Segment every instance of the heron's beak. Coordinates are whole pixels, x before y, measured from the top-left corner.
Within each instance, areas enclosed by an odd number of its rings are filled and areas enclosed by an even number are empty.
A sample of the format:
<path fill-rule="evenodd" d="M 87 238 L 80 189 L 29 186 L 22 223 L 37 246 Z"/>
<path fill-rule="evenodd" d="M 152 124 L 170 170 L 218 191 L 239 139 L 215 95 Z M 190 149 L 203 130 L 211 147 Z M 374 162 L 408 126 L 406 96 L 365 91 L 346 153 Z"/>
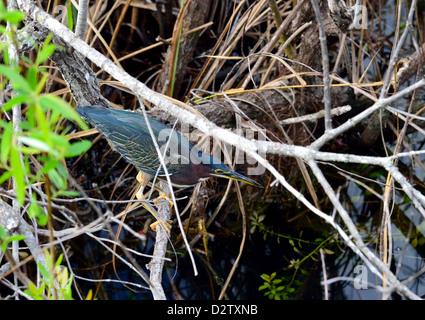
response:
<path fill-rule="evenodd" d="M 263 186 L 255 181 L 244 176 L 236 172 L 232 171 L 226 172 L 227 171 L 218 170 L 219 172 L 216 171 L 215 173 L 210 173 L 210 175 L 228 179 L 238 181 L 240 181 L 257 187 L 264 188 Z"/>

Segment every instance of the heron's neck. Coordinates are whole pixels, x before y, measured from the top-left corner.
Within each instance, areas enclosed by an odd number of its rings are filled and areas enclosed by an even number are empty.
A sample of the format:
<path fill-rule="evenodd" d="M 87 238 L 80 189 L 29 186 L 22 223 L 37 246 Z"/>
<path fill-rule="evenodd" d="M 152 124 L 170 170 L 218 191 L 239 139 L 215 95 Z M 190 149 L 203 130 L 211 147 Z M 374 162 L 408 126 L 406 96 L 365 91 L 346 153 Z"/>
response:
<path fill-rule="evenodd" d="M 202 179 L 209 177 L 208 168 L 201 164 L 195 164 L 191 163 L 191 164 L 187 166 L 182 170 L 170 176 L 170 179 L 173 185 L 182 187 L 187 186 L 192 186 L 199 182 Z"/>

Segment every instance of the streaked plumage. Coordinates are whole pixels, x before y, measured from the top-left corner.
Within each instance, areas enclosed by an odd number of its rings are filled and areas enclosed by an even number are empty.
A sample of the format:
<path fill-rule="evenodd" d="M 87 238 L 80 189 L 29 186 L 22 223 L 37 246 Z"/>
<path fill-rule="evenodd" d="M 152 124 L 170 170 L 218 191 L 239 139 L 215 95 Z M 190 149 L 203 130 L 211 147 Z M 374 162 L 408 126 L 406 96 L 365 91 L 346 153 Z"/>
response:
<path fill-rule="evenodd" d="M 77 107 L 76 110 L 82 118 L 103 133 L 113 148 L 117 151 L 129 162 L 135 165 L 137 169 L 151 176 L 155 175 L 160 165 L 157 152 L 153 143 L 143 114 L 98 106 L 87 106 L 85 107 Z M 259 187 L 263 187 L 256 182 L 230 170 L 226 165 L 216 158 L 203 152 L 191 143 L 183 136 L 162 123 L 151 118 L 147 118 L 154 134 L 162 153 L 167 145 L 165 160 L 171 181 L 175 186 L 191 186 L 202 180 L 211 176 L 217 176 L 240 181 Z M 164 178 L 165 173 L 162 168 L 158 174 L 159 179 Z"/>

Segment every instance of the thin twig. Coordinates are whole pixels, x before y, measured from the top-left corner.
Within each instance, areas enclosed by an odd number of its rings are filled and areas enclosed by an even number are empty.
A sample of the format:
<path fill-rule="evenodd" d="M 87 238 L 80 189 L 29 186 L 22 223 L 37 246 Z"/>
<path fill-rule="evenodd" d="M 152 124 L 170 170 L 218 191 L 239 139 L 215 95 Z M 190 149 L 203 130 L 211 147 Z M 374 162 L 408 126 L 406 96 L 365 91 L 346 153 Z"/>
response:
<path fill-rule="evenodd" d="M 81 39 L 84 39 L 86 32 L 87 28 L 88 10 L 88 0 L 79 0 L 78 13 L 75 32 L 77 36 Z"/>
<path fill-rule="evenodd" d="M 312 4 L 316 17 L 318 25 L 319 31 L 319 38 L 321 47 L 322 55 L 323 78 L 324 86 L 324 95 L 325 121 L 325 130 L 328 131 L 332 129 L 331 107 L 330 90 L 329 83 L 330 85 L 329 70 L 329 53 L 328 55 L 326 36 L 322 21 L 320 10 L 317 3 L 317 0 L 311 0 Z"/>
<path fill-rule="evenodd" d="M 392 288 L 401 294 L 406 296 L 411 299 L 421 299 L 398 280 L 396 276 L 390 271 L 388 266 L 379 259 L 367 246 L 363 241 L 356 227 L 350 217 L 348 213 L 338 200 L 334 192 L 314 160 L 310 160 L 309 163 L 310 167 L 334 206 L 337 210 L 339 215 L 344 222 L 351 236 L 349 243 L 354 240 L 355 244 L 355 251 L 362 251 L 359 255 L 367 265 L 371 271 L 383 281 L 387 281 Z M 385 273 L 385 279 L 383 276 Z"/>
<path fill-rule="evenodd" d="M 325 256 L 322 248 L 320 248 L 320 255 L 322 263 L 322 269 L 323 279 L 324 293 L 325 297 L 324 298 L 325 300 L 329 300 L 328 286 L 327 283 L 327 273 L 326 269 Z"/>
<path fill-rule="evenodd" d="M 325 116 L 325 111 L 323 110 L 318 111 L 318 112 L 308 115 L 297 117 L 285 119 L 280 121 L 280 124 L 285 125 L 303 122 L 308 121 L 313 122 Z M 331 110 L 331 114 L 334 115 L 338 116 L 350 111 L 352 110 L 351 106 L 344 106 L 342 107 L 338 107 Z"/>
<path fill-rule="evenodd" d="M 417 0 L 412 0 L 408 16 L 406 23 L 405 28 L 395 49 L 392 51 L 390 61 L 389 61 L 387 70 L 384 76 L 384 83 L 381 89 L 380 98 L 381 99 L 387 94 L 387 90 L 389 87 L 394 69 L 396 63 L 400 52 L 403 46 L 407 36 L 410 31 L 411 33 L 411 27 Z"/>

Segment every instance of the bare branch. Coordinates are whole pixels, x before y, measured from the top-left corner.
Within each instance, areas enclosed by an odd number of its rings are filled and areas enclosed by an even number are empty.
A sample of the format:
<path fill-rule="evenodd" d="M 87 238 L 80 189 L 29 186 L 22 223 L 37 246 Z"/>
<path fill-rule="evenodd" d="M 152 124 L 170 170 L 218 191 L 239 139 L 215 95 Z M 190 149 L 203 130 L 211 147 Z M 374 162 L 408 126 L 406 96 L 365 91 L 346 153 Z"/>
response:
<path fill-rule="evenodd" d="M 88 0 L 79 0 L 78 12 L 78 16 L 76 26 L 76 30 L 75 32 L 78 37 L 83 40 L 85 36 L 87 28 L 88 10 Z"/>
<path fill-rule="evenodd" d="M 320 44 L 321 48 L 322 56 L 323 76 L 324 90 L 324 97 L 325 119 L 325 130 L 328 131 L 332 129 L 331 106 L 330 95 L 330 91 L 329 84 L 330 86 L 329 69 L 329 56 L 327 46 L 326 36 L 324 28 L 322 22 L 321 13 L 316 0 L 311 0 L 312 4 L 316 16 L 317 24 L 318 22 Z"/>

